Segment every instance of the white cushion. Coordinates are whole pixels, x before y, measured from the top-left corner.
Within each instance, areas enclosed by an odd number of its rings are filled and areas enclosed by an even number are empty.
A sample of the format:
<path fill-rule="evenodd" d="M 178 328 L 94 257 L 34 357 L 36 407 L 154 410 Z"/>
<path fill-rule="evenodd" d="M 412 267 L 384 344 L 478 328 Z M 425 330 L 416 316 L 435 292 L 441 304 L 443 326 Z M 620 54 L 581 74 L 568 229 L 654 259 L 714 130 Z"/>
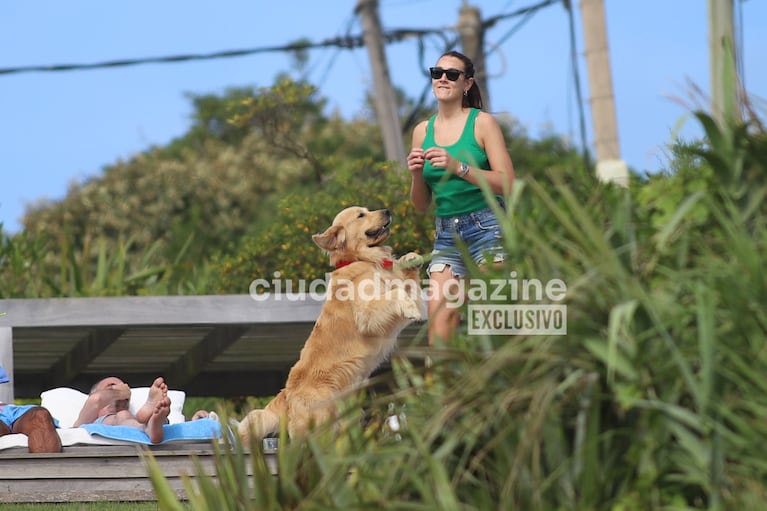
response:
<path fill-rule="evenodd" d="M 70 428 L 76 421 L 88 395 L 75 389 L 64 387 L 60 387 L 41 392 L 41 406 L 49 410 L 52 416 L 59 421 L 59 426 L 63 428 Z M 186 421 L 182 412 L 185 399 L 185 392 L 176 390 L 169 390 L 168 395 L 171 401 L 171 411 L 168 418 L 169 423 L 173 424 Z M 146 401 L 150 387 L 131 388 L 131 398 L 129 406 L 131 413 L 135 414 Z"/>

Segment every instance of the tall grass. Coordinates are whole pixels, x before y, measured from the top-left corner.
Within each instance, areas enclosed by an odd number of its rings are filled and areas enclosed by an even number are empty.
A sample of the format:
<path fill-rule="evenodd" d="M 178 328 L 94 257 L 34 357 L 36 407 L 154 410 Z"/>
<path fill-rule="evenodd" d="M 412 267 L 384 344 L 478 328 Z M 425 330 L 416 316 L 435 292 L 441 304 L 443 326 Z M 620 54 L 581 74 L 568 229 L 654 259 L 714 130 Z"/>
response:
<path fill-rule="evenodd" d="M 555 177 L 548 183 L 527 181 L 504 225 L 510 258 L 505 268 L 474 275 L 481 279 L 516 274 L 545 280 L 556 277 L 567 283 L 567 336 L 457 336 L 449 346 L 426 351 L 434 363 L 426 372 L 418 361 L 425 350 L 404 347 L 387 380 L 353 398 L 340 430 L 319 430 L 303 444 L 283 437 L 278 457 L 279 475 L 274 478 L 259 453 L 248 460 L 238 442 L 220 453 L 217 483 L 201 474 L 187 485 L 192 509 L 268 509 L 539 510 L 758 509 L 767 500 L 767 420 L 767 353 L 764 348 L 767 333 L 767 275 L 762 257 L 767 252 L 764 195 L 767 191 L 767 136 L 753 125 L 720 127 L 703 113 L 697 115 L 707 133 L 707 143 L 694 151 L 711 176 L 706 187 L 691 192 L 683 178 L 673 175 L 649 184 L 657 194 L 680 189 L 682 198 L 666 221 L 658 225 L 637 197 L 645 193 L 595 184 L 592 190 L 574 189 Z M 180 509 L 156 465 L 147 460 L 162 509 Z M 401 428 L 391 429 L 389 416 L 397 416 Z M 701 209 L 708 221 L 699 222 Z"/>

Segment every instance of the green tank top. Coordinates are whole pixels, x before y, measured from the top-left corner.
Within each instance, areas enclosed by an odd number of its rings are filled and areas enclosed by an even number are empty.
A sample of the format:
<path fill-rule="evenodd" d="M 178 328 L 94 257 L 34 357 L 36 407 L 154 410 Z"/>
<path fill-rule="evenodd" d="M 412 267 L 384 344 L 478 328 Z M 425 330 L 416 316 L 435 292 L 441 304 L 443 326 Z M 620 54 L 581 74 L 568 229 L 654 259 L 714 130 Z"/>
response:
<path fill-rule="evenodd" d="M 435 214 L 440 217 L 447 217 L 456 216 L 483 209 L 488 206 L 482 191 L 479 187 L 442 168 L 434 168 L 427 160 L 424 165 L 423 176 L 425 181 L 432 191 L 436 206 Z M 471 166 L 473 172 L 490 167 L 486 153 L 477 142 L 474 135 L 476 117 L 481 110 L 472 107 L 469 113 L 463 132 L 457 142 L 447 146 L 439 146 L 434 139 L 434 122 L 436 114 L 429 118 L 422 148 L 441 147 L 447 150 L 452 157 Z"/>

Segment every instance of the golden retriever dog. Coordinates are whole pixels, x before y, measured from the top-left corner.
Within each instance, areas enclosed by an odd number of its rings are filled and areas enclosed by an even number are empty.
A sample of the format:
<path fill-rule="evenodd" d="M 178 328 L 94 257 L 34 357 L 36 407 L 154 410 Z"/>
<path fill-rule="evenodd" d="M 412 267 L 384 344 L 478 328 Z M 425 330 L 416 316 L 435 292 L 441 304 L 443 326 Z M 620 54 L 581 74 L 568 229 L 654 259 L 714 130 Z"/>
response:
<path fill-rule="evenodd" d="M 425 316 L 419 279 L 422 257 L 412 252 L 393 262 L 391 248 L 382 244 L 390 237 L 392 213 L 385 209 L 371 211 L 363 207 L 355 206 L 341 210 L 326 231 L 311 238 L 330 257 L 330 264 L 336 268 L 330 276 L 326 298 L 316 323 L 300 353 L 299 359 L 290 370 L 285 387 L 265 408 L 249 412 L 239 424 L 238 431 L 243 443 L 278 432 L 281 420 L 286 420 L 290 438 L 305 434 L 312 425 L 318 425 L 334 418 L 336 410 L 335 401 L 340 394 L 362 383 L 392 353 L 401 329 Z"/>

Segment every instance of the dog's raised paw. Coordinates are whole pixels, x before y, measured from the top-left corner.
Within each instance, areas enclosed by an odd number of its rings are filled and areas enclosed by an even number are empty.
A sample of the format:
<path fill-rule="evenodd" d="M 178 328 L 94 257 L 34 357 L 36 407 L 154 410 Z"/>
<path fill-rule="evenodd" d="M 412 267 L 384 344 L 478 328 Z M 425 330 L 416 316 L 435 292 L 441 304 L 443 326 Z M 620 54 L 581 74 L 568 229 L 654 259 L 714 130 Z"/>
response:
<path fill-rule="evenodd" d="M 401 257 L 398 262 L 399 266 L 403 269 L 410 269 L 419 268 L 423 266 L 424 260 L 422 256 L 414 252 L 410 252 Z"/>

